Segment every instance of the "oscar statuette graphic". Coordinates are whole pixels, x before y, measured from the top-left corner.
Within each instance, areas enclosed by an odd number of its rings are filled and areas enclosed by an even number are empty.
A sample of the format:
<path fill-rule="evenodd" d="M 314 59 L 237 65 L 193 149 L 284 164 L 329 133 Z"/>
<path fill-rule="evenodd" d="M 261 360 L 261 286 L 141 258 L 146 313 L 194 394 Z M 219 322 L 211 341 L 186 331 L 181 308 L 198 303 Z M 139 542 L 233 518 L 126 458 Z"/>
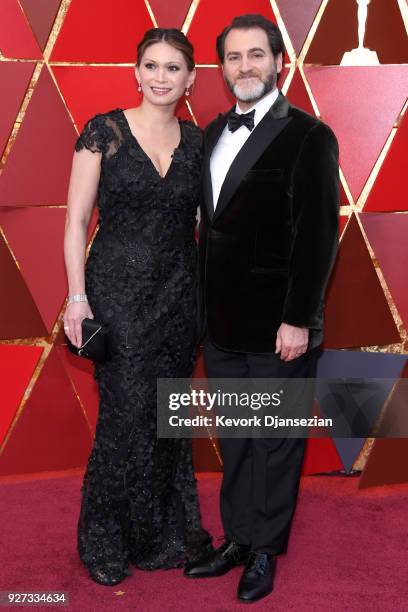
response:
<path fill-rule="evenodd" d="M 356 66 L 379 65 L 380 63 L 376 52 L 363 46 L 364 41 L 367 17 L 368 13 L 368 6 L 371 0 L 356 0 L 358 5 L 358 47 L 344 54 L 340 64 L 342 66 Z"/>

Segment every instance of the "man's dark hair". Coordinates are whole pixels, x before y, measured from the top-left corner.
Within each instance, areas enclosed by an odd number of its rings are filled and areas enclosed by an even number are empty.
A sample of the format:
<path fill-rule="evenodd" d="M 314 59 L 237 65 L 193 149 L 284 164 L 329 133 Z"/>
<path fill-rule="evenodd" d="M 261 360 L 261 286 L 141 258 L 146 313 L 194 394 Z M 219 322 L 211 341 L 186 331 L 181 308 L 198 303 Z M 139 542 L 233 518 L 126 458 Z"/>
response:
<path fill-rule="evenodd" d="M 276 59 L 279 53 L 282 53 L 282 59 L 284 62 L 285 52 L 285 48 L 284 43 L 280 29 L 272 22 L 260 14 L 246 14 L 234 18 L 230 25 L 225 28 L 217 38 L 216 43 L 216 50 L 221 63 L 224 64 L 225 52 L 225 40 L 230 31 L 234 29 L 248 29 L 257 27 L 265 31 L 268 38 L 269 44 L 273 55 Z"/>

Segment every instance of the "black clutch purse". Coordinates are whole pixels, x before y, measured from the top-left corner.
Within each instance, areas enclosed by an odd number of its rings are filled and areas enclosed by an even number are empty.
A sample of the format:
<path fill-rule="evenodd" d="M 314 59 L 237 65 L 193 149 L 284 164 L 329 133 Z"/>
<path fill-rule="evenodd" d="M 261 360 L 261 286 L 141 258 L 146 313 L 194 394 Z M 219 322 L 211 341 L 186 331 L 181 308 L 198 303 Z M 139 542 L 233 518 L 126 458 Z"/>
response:
<path fill-rule="evenodd" d="M 74 346 L 67 337 L 68 348 L 70 352 L 78 356 L 86 358 L 98 363 L 102 363 L 109 359 L 108 338 L 107 328 L 93 319 L 87 318 L 82 319 L 82 346 L 78 347 Z"/>

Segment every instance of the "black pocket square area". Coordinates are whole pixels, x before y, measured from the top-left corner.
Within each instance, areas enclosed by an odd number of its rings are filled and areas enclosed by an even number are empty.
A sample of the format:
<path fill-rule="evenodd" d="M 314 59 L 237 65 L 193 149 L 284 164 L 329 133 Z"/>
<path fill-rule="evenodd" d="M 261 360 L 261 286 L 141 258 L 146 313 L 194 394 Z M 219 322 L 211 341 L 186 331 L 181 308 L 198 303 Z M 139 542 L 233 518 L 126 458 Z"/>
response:
<path fill-rule="evenodd" d="M 98 363 L 102 363 L 109 359 L 108 334 L 107 327 L 96 321 L 94 319 L 84 318 L 81 325 L 82 331 L 82 343 L 81 347 L 77 347 L 72 344 L 67 336 L 67 344 L 70 352 L 80 357 L 86 358 Z"/>

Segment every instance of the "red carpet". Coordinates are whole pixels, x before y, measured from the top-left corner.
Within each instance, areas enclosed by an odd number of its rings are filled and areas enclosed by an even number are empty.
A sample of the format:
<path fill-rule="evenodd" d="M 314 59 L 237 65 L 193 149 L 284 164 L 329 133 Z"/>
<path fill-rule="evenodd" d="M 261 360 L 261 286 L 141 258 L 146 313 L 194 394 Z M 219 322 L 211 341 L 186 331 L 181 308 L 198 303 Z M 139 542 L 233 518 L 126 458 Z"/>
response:
<path fill-rule="evenodd" d="M 357 477 L 303 477 L 288 555 L 279 559 L 274 593 L 263 601 L 252 605 L 251 609 L 301 612 L 354 611 L 408 611 L 408 484 L 361 491 L 357 490 Z M 115 587 L 103 587 L 92 582 L 77 556 L 75 548 L 76 521 L 79 508 L 81 476 L 76 475 L 4 482 L 0 486 L 0 517 L 2 528 L 2 553 L 0 590 L 63 590 L 69 592 L 71 605 L 57 608 L 64 610 L 89 611 L 130 610 L 147 612 L 156 611 L 224 611 L 249 608 L 235 601 L 235 592 L 241 569 L 237 568 L 224 577 L 208 580 L 193 580 L 184 578 L 180 570 L 145 572 L 132 568 L 134 574 Z M 219 475 L 201 475 L 199 481 L 200 495 L 205 526 L 216 536 L 221 535 L 218 505 Z M 41 606 L 34 609 L 49 610 L 50 606 Z"/>

